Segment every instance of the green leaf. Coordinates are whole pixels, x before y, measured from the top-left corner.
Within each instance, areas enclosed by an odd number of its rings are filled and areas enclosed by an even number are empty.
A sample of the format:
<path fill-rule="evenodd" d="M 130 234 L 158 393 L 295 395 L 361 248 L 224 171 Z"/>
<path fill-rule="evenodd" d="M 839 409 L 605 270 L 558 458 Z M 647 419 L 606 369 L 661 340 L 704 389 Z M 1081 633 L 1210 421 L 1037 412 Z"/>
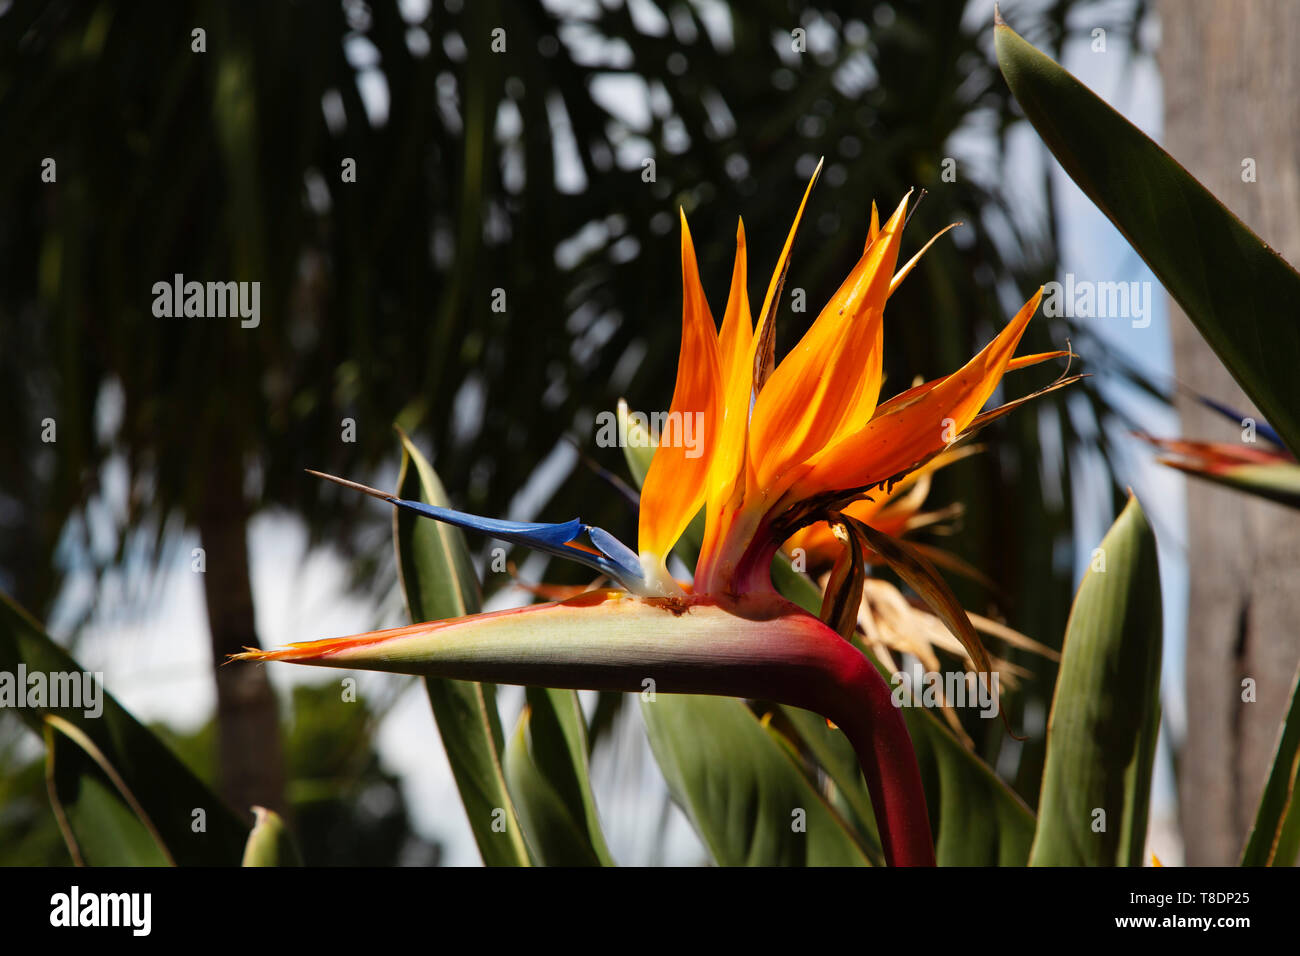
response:
<path fill-rule="evenodd" d="M 790 558 L 782 552 L 778 552 L 773 562 L 772 571 L 773 584 L 782 595 L 815 616 L 819 613 L 822 600 L 821 588 L 806 574 L 796 570 Z"/>
<path fill-rule="evenodd" d="M 48 715 L 45 729 L 47 789 L 53 811 L 74 863 L 78 865 L 165 866 L 174 864 L 147 815 L 100 750 L 76 728 L 57 717 Z"/>
<path fill-rule="evenodd" d="M 855 827 L 860 839 L 874 865 L 885 865 L 869 792 L 851 743 L 841 731 L 829 725 L 824 717 L 811 711 L 782 704 L 779 709 L 787 722 L 795 743 L 806 749 L 835 785 L 840 799 L 849 811 L 850 821 Z"/>
<path fill-rule="evenodd" d="M 904 714 L 920 768 L 934 835 L 937 863 L 941 866 L 1024 866 L 1029 859 L 1035 824 L 1033 813 L 1020 798 L 979 756 L 969 750 L 931 711 L 920 708 L 904 708 Z"/>
<path fill-rule="evenodd" d="M 242 862 L 243 867 L 302 867 L 301 857 L 292 835 L 279 814 L 262 807 L 254 807 L 256 822 L 246 844 Z"/>
<path fill-rule="evenodd" d="M 1142 865 L 1151 773 L 1160 718 L 1159 685 L 1162 616 L 1156 540 L 1136 497 L 1131 498 L 1103 540 L 1078 590 L 1067 628 L 1059 674 L 1048 725 L 1047 745 L 1037 827 L 1030 861 L 1032 865 Z"/>
<path fill-rule="evenodd" d="M 1003 23 L 995 29 L 998 62 L 1009 86 L 1033 126 L 1073 180 L 1122 233 L 1165 286 L 1240 385 L 1294 453 L 1300 454 L 1300 394 L 1295 385 L 1295 369 L 1300 366 L 1300 327 L 1292 305 L 1300 299 L 1300 275 L 1160 147 L 1048 57 L 1027 43 Z"/>
<path fill-rule="evenodd" d="M 797 866 L 832 865 L 871 865 L 870 851 L 807 779 L 789 748 L 761 724 L 744 702 L 731 698 L 658 694 L 653 701 L 642 696 L 641 708 L 652 750 L 672 792 L 718 865 Z"/>
<path fill-rule="evenodd" d="M 435 678 L 426 678 L 426 690 L 450 766 L 482 858 L 487 865 L 530 865 L 530 856 L 505 780 L 503 762 L 504 744 L 494 685 Z M 461 530 L 396 509 L 393 516 L 399 575 L 412 623 L 476 614 L 481 605 L 477 579 Z M 400 433 L 404 454 L 396 495 L 444 507 L 448 506 L 447 496 L 431 466 L 405 434 Z"/>
<path fill-rule="evenodd" d="M 586 725 L 576 691 L 531 687 L 526 689 L 526 705 L 506 752 L 505 774 L 526 834 L 540 864 L 564 866 L 613 865 L 599 822 L 589 777 Z"/>
<path fill-rule="evenodd" d="M 1300 670 L 1298 670 L 1287 715 L 1282 726 L 1277 746 L 1254 823 L 1242 856 L 1241 866 L 1293 866 L 1300 851 L 1300 803 L 1294 798 L 1300 770 Z"/>
<path fill-rule="evenodd" d="M 179 865 L 236 865 L 240 859 L 249 827 L 148 728 L 141 724 L 95 681 L 103 713 L 87 717 L 87 707 L 48 707 L 2 708 L 18 714 L 33 731 L 54 741 L 52 779 L 56 807 L 86 864 L 125 865 L 165 861 L 162 851 L 150 849 L 149 827 L 138 820 L 132 804 L 144 812 L 166 853 Z M 0 594 L 0 672 L 13 675 L 43 673 L 84 675 L 85 670 L 6 595 Z M 51 726 L 49 717 L 61 719 Z M 202 817 L 204 828 L 194 825 Z"/>

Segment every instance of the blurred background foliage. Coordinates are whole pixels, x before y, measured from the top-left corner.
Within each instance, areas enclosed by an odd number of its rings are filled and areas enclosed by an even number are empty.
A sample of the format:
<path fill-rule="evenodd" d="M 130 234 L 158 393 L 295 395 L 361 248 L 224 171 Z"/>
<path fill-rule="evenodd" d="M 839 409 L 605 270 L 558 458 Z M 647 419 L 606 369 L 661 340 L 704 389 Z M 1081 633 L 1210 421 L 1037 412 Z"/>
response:
<path fill-rule="evenodd" d="M 410 832 L 407 805 L 398 778 L 382 769 L 373 746 L 373 730 L 384 714 L 359 699 L 340 707 L 339 685 L 333 683 L 294 686 L 286 719 L 288 766 L 288 805 L 305 866 L 354 866 L 437 865 L 443 856 L 441 847 Z M 10 746 L 0 757 L 0 846 L 4 846 L 3 864 L 16 866 L 61 866 L 71 862 L 50 806 L 43 753 L 31 759 Z M 210 721 L 191 733 L 181 734 L 161 723 L 151 727 L 192 770 L 208 781 L 216 777 L 216 722 Z"/>
<path fill-rule="evenodd" d="M 924 189 L 903 254 L 955 219 L 966 225 L 936 245 L 891 303 L 886 338 L 887 394 L 959 367 L 1057 267 L 1057 232 L 1046 165 L 1010 161 L 1017 111 L 991 57 L 991 5 L 960 0 L 531 2 L 524 0 L 340 3 L 12 1 L 0 10 L 0 124 L 12 133 L 0 155 L 0 403 L 16 412 L 0 418 L 0 584 L 39 617 L 49 617 L 69 573 L 190 562 L 176 547 L 184 530 L 197 531 L 209 563 L 205 579 L 214 659 L 256 640 L 247 562 L 247 523 L 257 512 L 283 508 L 355 562 L 355 586 L 379 594 L 394 584 L 387 513 L 302 473 L 306 466 L 390 485 L 399 459 L 390 424 L 400 422 L 430 454 L 457 507 L 481 514 L 557 520 L 576 515 L 633 540 L 636 512 L 574 450 L 621 474 L 620 450 L 595 448 L 593 417 L 626 396 L 635 409 L 668 407 L 681 322 L 677 207 L 687 210 L 715 316 L 725 303 L 738 214 L 745 216 L 753 296 L 759 296 L 816 159 L 827 159 L 779 313 L 781 350 L 794 343 L 859 255 L 873 198 L 891 208 L 908 188 Z M 960 533 L 942 542 L 997 582 L 997 593 L 955 581 L 965 604 L 1058 647 L 1074 581 L 1072 462 L 1108 459 L 1117 411 L 1089 380 L 989 430 L 989 450 L 938 474 L 930 504 L 964 503 Z M 374 762 L 368 723 L 301 692 L 279 758 L 273 710 L 237 706 L 270 690 L 258 668 L 218 676 L 218 736 L 258 742 L 252 751 L 230 746 L 208 766 L 236 805 L 292 806 L 302 846 L 337 861 L 381 862 L 414 852 L 394 824 L 401 798 Z M 1007 703 L 1031 740 L 1016 746 L 991 722 L 968 722 L 977 747 L 1033 805 L 1054 664 L 1029 656 L 1012 658 L 1033 675 Z M 155 319 L 152 286 L 180 272 L 188 280 L 261 281 L 261 326 L 243 330 L 235 319 Z M 1003 4 L 1025 37 L 1050 54 L 1060 50 L 1074 2 Z M 1022 351 L 1074 346 L 1089 362 L 1103 360 L 1102 346 L 1064 319 L 1035 319 Z M 1106 24 L 1114 44 L 1133 36 L 1145 4 L 1134 3 Z M 359 825 L 364 793 L 389 788 L 388 810 Z M 1056 373 L 1043 369 L 1013 377 L 1014 395 L 1045 383 Z M 71 638 L 95 605 L 93 593 L 65 613 Z M 16 798 L 37 786 L 30 765 L 4 784 Z M 368 837 L 350 845 L 310 839 L 310 828 Z M 552 580 L 580 580 L 581 571 L 527 566 Z M 57 182 L 41 182 L 44 158 L 57 160 Z M 616 710 L 603 700 L 592 742 Z M 179 741 L 183 753 L 213 753 L 198 739 Z M 808 312 L 790 311 L 793 291 L 806 290 Z M 57 422 L 57 443 L 42 442 L 43 419 Z M 956 180 L 944 181 L 944 159 L 956 159 Z M 355 442 L 342 440 L 344 419 L 355 421 Z M 509 581 L 487 573 L 489 592 Z M 340 174 L 355 159 L 355 183 Z"/>

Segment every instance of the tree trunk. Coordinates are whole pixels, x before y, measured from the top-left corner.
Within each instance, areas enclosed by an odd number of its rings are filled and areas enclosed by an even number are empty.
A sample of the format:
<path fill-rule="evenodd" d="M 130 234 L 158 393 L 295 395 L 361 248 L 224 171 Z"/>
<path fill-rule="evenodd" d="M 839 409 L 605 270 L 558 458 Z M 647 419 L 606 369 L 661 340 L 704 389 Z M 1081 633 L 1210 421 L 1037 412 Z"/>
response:
<path fill-rule="evenodd" d="M 247 647 L 258 647 L 247 548 L 247 515 L 240 492 L 243 477 L 233 468 L 228 473 L 212 475 L 198 521 L 200 540 L 205 552 L 204 590 L 209 621 L 217 697 L 216 722 L 221 792 L 235 809 L 251 817 L 250 807 L 260 805 L 284 814 L 284 763 L 277 703 L 264 666 L 228 662 L 228 656 Z"/>
<path fill-rule="evenodd" d="M 1190 596 L 1186 674 L 1188 729 L 1180 767 L 1180 806 L 1188 865 L 1235 864 L 1254 816 L 1300 656 L 1297 628 L 1300 609 L 1300 516 L 1293 510 L 1191 479 L 1188 483 Z M 1220 0 L 1160 0 L 1167 149 L 1220 200 L 1293 264 L 1300 259 L 1300 74 L 1300 3 L 1284 0 L 1225 3 Z M 1258 414 L 1181 311 L 1170 302 L 1176 374 L 1185 385 L 1258 418 Z M 1178 400 L 1184 437 L 1241 441 L 1242 430 L 1184 397 Z M 1243 702 L 1243 681 L 1255 683 L 1255 703 Z M 1245 181 L 1243 162 L 1253 160 L 1256 182 Z M 1295 302 L 1278 302 L 1277 308 L 1295 313 Z"/>

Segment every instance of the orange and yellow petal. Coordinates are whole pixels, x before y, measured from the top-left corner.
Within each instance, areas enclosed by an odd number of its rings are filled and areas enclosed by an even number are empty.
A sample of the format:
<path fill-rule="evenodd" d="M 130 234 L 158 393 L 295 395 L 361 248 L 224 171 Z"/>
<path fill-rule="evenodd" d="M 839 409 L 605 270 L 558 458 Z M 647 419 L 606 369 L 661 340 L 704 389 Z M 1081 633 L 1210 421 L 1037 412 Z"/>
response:
<path fill-rule="evenodd" d="M 682 234 L 683 305 L 682 340 L 675 387 L 667 421 L 643 485 L 639 518 L 639 549 L 644 557 L 647 553 L 662 562 L 705 499 L 708 475 L 719 432 L 721 376 L 717 332 L 701 283 L 691 236 L 683 213 L 681 218 Z M 691 434 L 695 440 L 684 440 Z"/>
<path fill-rule="evenodd" d="M 758 487 L 771 488 L 785 474 L 828 444 L 850 416 L 869 417 L 880 389 L 883 310 L 898 253 L 907 201 L 906 197 L 797 346 L 781 362 L 756 399 L 751 420 L 749 448 Z"/>
<path fill-rule="evenodd" d="M 714 507 L 730 496 L 738 478 L 743 475 L 753 379 L 753 322 L 747 290 L 747 255 L 743 221 L 738 224 L 735 257 L 730 292 L 719 338 L 722 402 L 720 429 L 711 466 L 708 499 Z"/>
<path fill-rule="evenodd" d="M 969 425 L 993 393 L 1012 360 L 1012 356 L 1042 297 L 1040 288 L 996 338 L 961 369 L 949 376 L 915 387 L 881 405 L 868 425 L 827 448 L 802 469 L 787 496 L 801 500 L 827 491 L 869 487 L 902 473 L 945 448 Z"/>

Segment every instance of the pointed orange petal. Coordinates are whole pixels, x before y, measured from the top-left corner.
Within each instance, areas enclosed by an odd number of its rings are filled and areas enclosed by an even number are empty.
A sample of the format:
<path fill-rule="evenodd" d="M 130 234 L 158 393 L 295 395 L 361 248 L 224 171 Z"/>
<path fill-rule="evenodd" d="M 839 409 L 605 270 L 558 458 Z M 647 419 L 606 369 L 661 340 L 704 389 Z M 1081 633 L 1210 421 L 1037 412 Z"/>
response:
<path fill-rule="evenodd" d="M 736 252 L 729 296 L 719 337 L 723 379 L 729 382 L 736 370 L 744 366 L 753 337 L 753 322 L 747 290 L 747 250 L 743 220 L 739 220 L 736 238 Z"/>
<path fill-rule="evenodd" d="M 873 199 L 872 203 L 871 216 L 867 240 L 864 246 L 864 254 L 879 235 L 880 230 L 879 215 L 877 205 Z"/>
<path fill-rule="evenodd" d="M 676 383 L 666 425 L 642 487 L 639 517 L 639 551 L 664 558 L 705 500 L 706 481 L 718 432 L 721 378 L 716 328 L 701 285 L 694 248 L 683 211 L 682 217 L 683 328 Z"/>
<path fill-rule="evenodd" d="M 773 368 L 773 356 L 775 341 L 775 327 L 774 316 L 780 294 L 788 272 L 793 243 L 798 233 L 809 196 L 819 177 L 824 160 L 819 162 L 809 181 L 770 281 L 759 317 L 753 340 L 753 362 L 754 390 L 760 392 Z"/>
<path fill-rule="evenodd" d="M 865 427 L 834 444 L 807 465 L 787 495 L 792 501 L 830 490 L 841 490 L 874 485 L 910 468 L 947 445 L 970 424 L 996 388 L 1011 361 L 1011 357 L 1039 303 L 1042 293 L 1041 288 L 994 340 L 961 369 L 944 378 L 912 388 L 883 404 Z"/>
<path fill-rule="evenodd" d="M 711 466 L 709 501 L 715 505 L 730 496 L 738 478 L 743 475 L 746 443 L 753 379 L 751 351 L 754 336 L 753 323 L 747 291 L 747 255 L 743 221 L 738 224 L 737 245 L 730 293 L 719 339 L 722 384 L 720 433 Z"/>
<path fill-rule="evenodd" d="M 1058 350 L 1041 353 L 1037 353 L 1014 358 L 1007 364 L 1006 371 L 1011 372 L 1034 366 L 1055 359 L 1072 357 L 1073 353 L 1067 350 Z"/>
<path fill-rule="evenodd" d="M 880 388 L 883 310 L 898 253 L 907 201 L 906 196 L 881 232 L 796 347 L 783 359 L 756 400 L 751 421 L 749 446 L 759 488 L 771 488 L 777 479 L 829 444 L 851 412 L 867 418 L 874 409 Z"/>
<path fill-rule="evenodd" d="M 890 287 L 890 294 L 892 294 L 925 254 L 941 236 L 960 225 L 960 221 L 949 225 L 934 235 L 893 277 Z"/>
<path fill-rule="evenodd" d="M 969 445 L 943 452 L 887 489 L 872 489 L 867 497 L 853 501 L 839 510 L 846 516 L 858 519 L 891 536 L 898 537 L 912 528 L 928 496 L 933 472 L 981 451 L 979 446 Z M 835 559 L 843 545 L 824 520 L 802 528 L 788 538 L 782 549 L 793 556 L 795 548 L 802 548 L 807 556 L 809 567 L 818 567 Z"/>

